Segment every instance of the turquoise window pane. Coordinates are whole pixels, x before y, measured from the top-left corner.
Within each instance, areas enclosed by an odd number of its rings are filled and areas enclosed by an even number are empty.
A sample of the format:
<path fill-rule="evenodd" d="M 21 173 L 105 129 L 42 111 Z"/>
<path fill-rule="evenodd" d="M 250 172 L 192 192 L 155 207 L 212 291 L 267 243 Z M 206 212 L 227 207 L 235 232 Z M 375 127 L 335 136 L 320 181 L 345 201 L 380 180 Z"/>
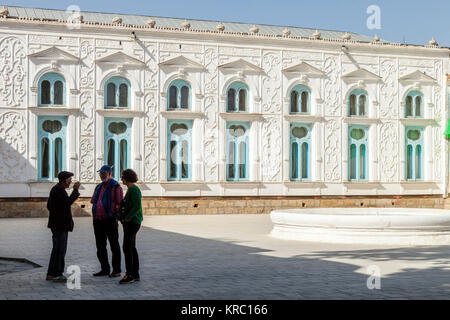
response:
<path fill-rule="evenodd" d="M 305 112 L 304 113 L 308 112 L 308 92 L 304 91 L 303 91 L 301 95 L 301 112 Z"/>
<path fill-rule="evenodd" d="M 291 94 L 291 112 L 293 113 L 297 113 L 298 111 L 298 92 L 296 91 L 292 91 Z"/>
<path fill-rule="evenodd" d="M 350 179 L 356 179 L 356 147 L 353 143 L 350 148 Z"/>
<path fill-rule="evenodd" d="M 366 96 L 364 95 L 360 95 L 359 98 L 359 114 L 360 116 L 364 116 L 366 113 L 365 108 L 366 110 Z"/>
<path fill-rule="evenodd" d="M 228 178 L 231 179 L 235 178 L 235 173 L 234 175 L 235 167 L 235 143 L 232 141 L 230 141 L 228 145 Z"/>
<path fill-rule="evenodd" d="M 421 175 L 422 170 L 421 167 L 422 149 L 420 145 L 417 145 L 416 148 L 416 152 L 415 157 L 416 155 L 415 164 L 415 173 L 416 179 L 420 179 L 422 178 Z"/>
<path fill-rule="evenodd" d="M 366 150 L 365 145 L 361 145 L 360 148 L 360 179 L 363 180 L 366 178 L 366 166 L 365 168 L 366 160 Z"/>
<path fill-rule="evenodd" d="M 171 141 L 170 144 L 170 178 L 176 178 L 177 174 L 177 159 L 176 148 L 177 142 L 175 141 Z"/>
<path fill-rule="evenodd" d="M 119 87 L 119 107 L 128 107 L 128 87 L 126 84 L 122 83 Z"/>
<path fill-rule="evenodd" d="M 302 146 L 302 178 L 304 179 L 308 178 L 308 145 L 307 143 L 303 143 Z"/>
<path fill-rule="evenodd" d="M 407 179 L 412 179 L 412 166 L 413 158 L 412 151 L 412 147 L 413 146 L 409 145 L 407 147 Z"/>
<path fill-rule="evenodd" d="M 46 80 L 43 80 L 41 84 L 41 104 L 51 104 L 50 97 L 50 82 Z"/>
<path fill-rule="evenodd" d="M 55 148 L 54 161 L 55 165 L 54 174 L 54 178 L 57 178 L 58 174 L 58 173 L 62 171 L 62 139 L 60 138 L 56 138 L 58 139 L 55 139 Z"/>
<path fill-rule="evenodd" d="M 235 89 L 232 88 L 228 90 L 227 105 L 227 111 L 236 111 L 236 106 L 235 101 L 236 97 L 236 93 Z"/>
<path fill-rule="evenodd" d="M 181 108 L 188 109 L 189 93 L 189 88 L 187 86 L 183 86 L 181 89 Z"/>
<path fill-rule="evenodd" d="M 109 139 L 107 143 L 107 151 L 108 149 L 107 158 L 107 165 L 111 167 L 114 167 L 115 161 L 115 142 L 113 139 Z"/>
<path fill-rule="evenodd" d="M 44 178 L 49 178 L 49 139 L 44 137 L 41 141 L 41 177 Z"/>
<path fill-rule="evenodd" d="M 116 99 L 115 95 L 116 87 L 114 83 L 109 83 L 107 86 L 107 106 L 114 107 L 116 106 Z"/>
<path fill-rule="evenodd" d="M 240 91 L 239 89 L 239 111 L 246 111 L 246 91 L 245 89 L 241 89 Z"/>
<path fill-rule="evenodd" d="M 421 115 L 421 110 L 422 98 L 419 96 L 418 95 L 415 99 L 415 116 L 420 117 Z"/>
<path fill-rule="evenodd" d="M 351 116 L 356 115 L 356 96 L 352 94 L 350 97 L 350 114 Z"/>
<path fill-rule="evenodd" d="M 239 178 L 246 178 L 246 172 L 245 168 L 246 164 L 246 146 L 245 142 L 240 142 L 239 147 Z"/>
<path fill-rule="evenodd" d="M 57 105 L 63 105 L 63 83 L 59 80 L 55 82 L 54 87 L 54 104 Z"/>
<path fill-rule="evenodd" d="M 291 178 L 293 179 L 297 179 L 298 177 L 298 145 L 295 141 L 291 146 L 291 173 L 292 171 Z"/>
<path fill-rule="evenodd" d="M 119 150 L 120 156 L 120 167 L 119 171 L 120 175 L 127 167 L 127 141 L 124 139 L 120 141 L 120 152 Z"/>
<path fill-rule="evenodd" d="M 412 98 L 411 96 L 407 96 L 406 99 L 406 116 L 411 116 L 413 115 L 412 108 Z"/>

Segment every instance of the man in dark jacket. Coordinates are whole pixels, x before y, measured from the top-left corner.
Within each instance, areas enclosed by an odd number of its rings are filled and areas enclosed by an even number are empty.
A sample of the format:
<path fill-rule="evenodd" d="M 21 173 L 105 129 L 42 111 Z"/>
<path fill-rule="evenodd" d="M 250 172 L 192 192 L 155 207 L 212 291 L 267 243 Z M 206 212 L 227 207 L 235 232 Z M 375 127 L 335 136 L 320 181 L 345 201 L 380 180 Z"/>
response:
<path fill-rule="evenodd" d="M 73 191 L 69 197 L 65 189 L 70 187 L 72 180 L 73 173 L 65 171 L 63 171 L 58 174 L 59 183 L 52 188 L 47 202 L 47 208 L 49 212 L 48 228 L 50 228 L 52 232 L 52 239 L 53 245 L 46 280 L 52 280 L 55 282 L 66 282 L 67 278 L 63 275 L 65 264 L 65 257 L 67 248 L 68 232 L 74 231 L 73 230 L 74 225 L 71 212 L 71 206 L 73 203 L 80 195 L 79 191 L 80 183 L 76 182 L 73 187 Z"/>
<path fill-rule="evenodd" d="M 121 253 L 119 239 L 118 223 L 116 218 L 116 214 L 119 208 L 120 203 L 123 198 L 123 192 L 121 187 L 117 181 L 112 178 L 112 167 L 105 165 L 99 170 L 98 170 L 102 183 L 98 184 L 91 199 L 92 207 L 93 224 L 97 250 L 97 256 L 101 265 L 101 270 L 93 275 L 100 276 L 119 277 L 121 274 Z M 107 244 L 108 239 L 112 253 L 112 265 L 113 269 L 110 274 L 110 265 L 108 259 Z"/>

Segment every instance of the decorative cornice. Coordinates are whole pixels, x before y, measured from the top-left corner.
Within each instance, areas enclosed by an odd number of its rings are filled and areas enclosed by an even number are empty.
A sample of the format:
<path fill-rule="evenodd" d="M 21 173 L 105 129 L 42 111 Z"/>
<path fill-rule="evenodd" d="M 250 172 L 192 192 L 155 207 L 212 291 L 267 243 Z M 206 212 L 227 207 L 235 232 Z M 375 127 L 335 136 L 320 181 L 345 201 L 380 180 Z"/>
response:
<path fill-rule="evenodd" d="M 53 107 L 35 106 L 33 107 L 29 107 L 28 110 L 37 115 L 74 115 L 82 112 L 79 108 L 69 107 Z"/>
<path fill-rule="evenodd" d="M 289 121 L 294 122 L 303 122 L 307 123 L 322 122 L 324 121 L 324 117 L 316 115 L 300 114 L 286 114 L 288 115 L 284 115 L 284 118 Z"/>
<path fill-rule="evenodd" d="M 105 117 L 122 118 L 144 117 L 145 116 L 145 112 L 144 111 L 140 111 L 127 109 L 97 109 L 96 112 L 101 115 Z"/>
<path fill-rule="evenodd" d="M 316 44 L 321 43 L 336 44 L 336 48 L 340 48 L 340 44 L 344 43 L 348 46 L 366 48 L 373 51 L 374 47 L 386 48 L 411 49 L 422 49 L 427 51 L 430 50 L 445 52 L 449 52 L 449 48 L 426 45 L 417 45 L 397 43 L 380 41 L 381 42 L 368 42 L 352 40 L 330 39 L 323 38 L 317 39 L 313 39 L 309 37 L 297 36 L 287 36 L 281 37 L 275 34 L 264 34 L 260 33 L 254 34 L 250 34 L 242 32 L 232 32 L 212 30 L 196 29 L 191 29 L 187 30 L 171 27 L 164 27 L 147 25 L 117 24 L 100 22 L 82 21 L 81 28 L 103 28 L 110 29 L 114 31 L 129 30 L 156 32 L 168 32 L 196 34 L 207 34 L 230 37 L 243 37 L 265 39 L 271 39 L 275 41 L 283 41 L 287 40 L 300 41 L 307 43 Z M 28 17 L 8 17 L 2 19 L 3 22 L 24 23 L 31 23 L 39 25 L 46 24 L 66 27 L 68 21 L 63 19 L 51 20 Z"/>
<path fill-rule="evenodd" d="M 205 116 L 203 112 L 187 110 L 186 111 L 182 110 L 169 110 L 165 111 L 161 111 L 160 114 L 163 117 L 167 119 L 173 119 L 188 120 L 204 118 L 204 116 Z"/>
<path fill-rule="evenodd" d="M 381 123 L 381 120 L 377 118 L 361 117 L 345 117 L 343 120 L 344 123 L 353 124 L 377 124 Z"/>
<path fill-rule="evenodd" d="M 219 114 L 221 118 L 222 118 L 229 121 L 255 121 L 262 120 L 263 116 L 261 113 L 257 113 L 239 112 L 223 112 Z"/>
<path fill-rule="evenodd" d="M 435 119 L 425 118 L 401 118 L 400 120 L 402 124 L 403 124 L 406 126 L 419 126 L 436 125 L 437 123 Z"/>

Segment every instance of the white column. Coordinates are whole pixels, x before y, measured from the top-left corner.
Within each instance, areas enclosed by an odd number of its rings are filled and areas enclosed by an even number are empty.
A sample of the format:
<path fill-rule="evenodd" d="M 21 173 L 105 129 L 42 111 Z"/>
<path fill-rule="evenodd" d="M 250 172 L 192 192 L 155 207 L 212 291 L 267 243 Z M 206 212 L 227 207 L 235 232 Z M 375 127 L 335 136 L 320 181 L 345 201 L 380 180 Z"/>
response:
<path fill-rule="evenodd" d="M 30 168 L 31 172 L 29 172 L 28 177 L 33 181 L 37 180 L 38 174 L 37 172 L 38 168 L 38 151 L 37 144 L 38 130 L 37 126 L 38 116 L 28 110 L 29 114 L 29 132 L 28 130 L 29 137 L 28 144 L 29 142 L 28 148 L 29 146 Z"/>
<path fill-rule="evenodd" d="M 204 181 L 203 174 L 203 154 L 202 156 L 203 150 L 202 146 L 203 144 L 203 135 L 202 131 L 203 125 L 203 120 L 197 118 L 193 120 L 192 144 L 192 156 L 193 166 L 192 164 L 193 171 L 192 175 L 193 181 Z"/>
<path fill-rule="evenodd" d="M 76 140 L 78 136 L 77 129 L 76 120 L 75 115 L 69 115 L 67 121 L 67 129 L 66 134 L 68 162 L 67 170 L 74 173 L 74 176 L 79 179 L 78 175 L 77 164 L 77 145 Z"/>
<path fill-rule="evenodd" d="M 161 159 L 159 168 L 160 170 L 160 180 L 165 181 L 167 181 L 167 163 L 168 159 L 167 154 L 167 119 L 160 116 L 160 136 L 159 143 L 160 141 Z"/>
<path fill-rule="evenodd" d="M 370 170 L 369 181 L 379 181 L 378 172 L 378 162 L 379 164 L 378 157 L 379 152 L 378 137 L 378 128 L 377 124 L 371 124 L 369 128 L 369 135 L 370 139 L 369 148 L 369 152 L 370 156 L 369 165 Z"/>
<path fill-rule="evenodd" d="M 405 173 L 406 169 L 405 164 L 406 166 L 405 159 L 405 127 L 400 121 L 399 123 L 399 158 L 400 160 L 399 165 L 400 167 L 398 168 L 400 173 L 399 177 L 400 181 L 405 181 L 406 179 Z"/>
<path fill-rule="evenodd" d="M 283 119 L 282 124 L 282 130 L 283 152 L 283 172 L 283 181 L 289 181 L 290 179 L 289 172 L 290 174 L 290 125 L 290 121 L 286 120 Z"/>
<path fill-rule="evenodd" d="M 250 134 L 249 157 L 249 161 L 251 165 L 250 172 L 250 181 L 261 181 L 260 170 L 260 147 L 259 149 L 260 121 L 250 121 Z"/>
<path fill-rule="evenodd" d="M 425 143 L 424 149 L 425 153 L 422 155 L 424 158 L 425 171 L 424 173 L 423 180 L 427 181 L 430 180 L 434 180 L 432 179 L 433 175 L 432 172 L 434 159 L 433 154 L 433 136 L 432 127 L 430 126 L 425 126 L 424 131 L 424 145 Z"/>
<path fill-rule="evenodd" d="M 321 122 L 317 122 L 313 124 L 312 135 L 312 146 L 313 150 L 312 151 L 311 156 L 315 155 L 312 160 L 312 174 L 311 181 L 323 181 L 322 174 L 322 165 L 323 161 L 322 150 L 322 142 L 321 137 L 324 137 L 322 132 L 323 128 L 323 124 Z"/>
<path fill-rule="evenodd" d="M 348 181 L 349 179 L 348 166 L 348 155 L 349 151 L 348 146 L 348 130 L 349 124 L 347 123 L 342 122 L 342 173 L 342 181 Z"/>

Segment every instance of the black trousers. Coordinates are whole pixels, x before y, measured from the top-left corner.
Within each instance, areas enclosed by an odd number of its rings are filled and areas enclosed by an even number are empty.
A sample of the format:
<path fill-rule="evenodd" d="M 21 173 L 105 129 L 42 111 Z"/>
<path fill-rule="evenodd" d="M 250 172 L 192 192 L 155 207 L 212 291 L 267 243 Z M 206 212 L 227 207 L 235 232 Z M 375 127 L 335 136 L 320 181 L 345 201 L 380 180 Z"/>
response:
<path fill-rule="evenodd" d="M 52 239 L 53 247 L 51 253 L 47 275 L 55 277 L 63 275 L 65 266 L 65 257 L 67 249 L 68 236 L 68 232 L 66 231 L 57 230 L 52 228 Z"/>
<path fill-rule="evenodd" d="M 109 218 L 107 219 L 94 219 L 93 222 L 95 238 L 96 239 L 97 255 L 101 265 L 101 270 L 109 273 L 111 271 L 109 262 L 108 258 L 107 247 L 107 239 L 109 242 L 112 253 L 112 262 L 113 272 L 117 273 L 121 273 L 121 254 L 119 241 L 118 222 L 114 219 Z"/>
<path fill-rule="evenodd" d="M 136 235 L 141 225 L 133 222 L 123 222 L 123 228 L 124 232 L 123 239 L 123 250 L 125 258 L 126 270 L 126 274 L 135 277 L 139 277 L 139 258 L 138 253 L 136 247 Z"/>

